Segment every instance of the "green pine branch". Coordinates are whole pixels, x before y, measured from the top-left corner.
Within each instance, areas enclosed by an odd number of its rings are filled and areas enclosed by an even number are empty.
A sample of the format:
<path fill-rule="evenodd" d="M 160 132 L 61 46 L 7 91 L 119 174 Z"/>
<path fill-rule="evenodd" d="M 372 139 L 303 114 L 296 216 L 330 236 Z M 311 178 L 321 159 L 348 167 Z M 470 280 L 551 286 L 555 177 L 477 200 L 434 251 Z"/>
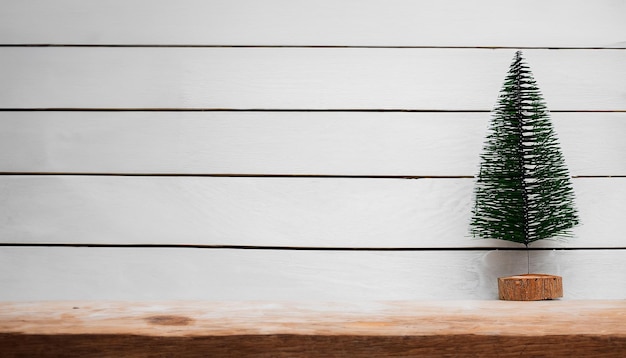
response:
<path fill-rule="evenodd" d="M 508 72 L 490 123 L 490 129 L 481 157 L 481 164 L 474 192 L 475 204 L 471 221 L 471 234 L 476 237 L 506 240 L 528 245 L 534 241 L 560 236 L 571 236 L 571 229 L 580 222 L 574 204 L 574 192 L 567 169 L 551 124 L 547 108 L 530 70 L 522 58 L 522 53 L 518 50 Z"/>

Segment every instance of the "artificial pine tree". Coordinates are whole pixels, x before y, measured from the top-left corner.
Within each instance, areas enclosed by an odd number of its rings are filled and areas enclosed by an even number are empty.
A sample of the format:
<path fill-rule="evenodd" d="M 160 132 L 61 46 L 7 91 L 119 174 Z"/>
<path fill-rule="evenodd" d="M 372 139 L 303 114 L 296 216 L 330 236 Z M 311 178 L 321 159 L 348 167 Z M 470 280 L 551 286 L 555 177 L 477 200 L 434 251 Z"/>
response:
<path fill-rule="evenodd" d="M 571 235 L 571 229 L 580 222 L 574 204 L 574 194 L 569 175 L 553 130 L 545 103 L 528 67 L 522 57 L 522 53 L 517 51 L 507 75 L 491 120 L 490 129 L 481 158 L 481 164 L 474 193 L 475 205 L 471 222 L 471 234 L 475 237 L 506 240 L 528 245 L 535 241 L 559 236 L 566 237 Z"/>

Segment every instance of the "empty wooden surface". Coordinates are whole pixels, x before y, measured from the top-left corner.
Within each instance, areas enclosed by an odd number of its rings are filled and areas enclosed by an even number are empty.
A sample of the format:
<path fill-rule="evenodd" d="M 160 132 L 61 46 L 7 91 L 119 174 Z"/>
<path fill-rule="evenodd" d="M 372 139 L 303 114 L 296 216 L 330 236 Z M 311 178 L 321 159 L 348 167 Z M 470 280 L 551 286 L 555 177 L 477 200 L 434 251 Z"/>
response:
<path fill-rule="evenodd" d="M 488 301 L 390 302 L 378 301 L 342 303 L 326 302 L 207 302 L 189 301 L 167 302 L 133 302 L 67 301 L 40 303 L 0 303 L 0 352 L 7 357 L 36 353 L 41 356 L 52 356 L 71 352 L 76 356 L 110 356 L 114 355 L 151 356 L 174 354 L 178 356 L 214 355 L 227 356 L 398 356 L 513 356 L 526 355 L 539 356 L 590 355 L 606 357 L 618 357 L 626 353 L 626 328 L 623 324 L 626 313 L 626 300 L 611 301 L 565 301 L 523 302 Z"/>

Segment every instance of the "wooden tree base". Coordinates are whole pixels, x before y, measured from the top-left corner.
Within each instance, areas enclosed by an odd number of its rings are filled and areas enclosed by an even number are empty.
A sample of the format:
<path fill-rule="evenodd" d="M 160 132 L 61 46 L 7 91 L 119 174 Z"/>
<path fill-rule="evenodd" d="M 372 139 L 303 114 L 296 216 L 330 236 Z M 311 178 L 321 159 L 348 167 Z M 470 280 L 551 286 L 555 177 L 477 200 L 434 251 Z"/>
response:
<path fill-rule="evenodd" d="M 563 297 L 562 278 L 561 276 L 542 274 L 525 274 L 498 278 L 498 285 L 499 299 L 503 300 L 520 301 L 531 301 L 555 299 Z"/>

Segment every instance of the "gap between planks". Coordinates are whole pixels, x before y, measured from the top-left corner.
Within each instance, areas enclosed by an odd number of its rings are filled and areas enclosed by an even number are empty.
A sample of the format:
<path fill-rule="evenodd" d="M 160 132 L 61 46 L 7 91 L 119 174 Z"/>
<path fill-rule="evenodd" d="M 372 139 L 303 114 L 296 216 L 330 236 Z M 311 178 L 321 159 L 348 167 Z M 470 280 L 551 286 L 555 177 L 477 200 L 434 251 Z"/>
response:
<path fill-rule="evenodd" d="M 60 107 L 13 107 L 11 108 L 0 108 L 0 112 L 345 112 L 368 113 L 491 113 L 493 110 L 485 109 L 418 109 L 384 108 L 379 109 L 371 108 L 329 108 L 325 109 L 317 108 L 293 108 L 289 109 L 271 108 L 200 108 L 196 107 L 190 108 L 171 108 L 167 107 L 157 108 L 150 108 L 146 107 L 136 108 L 114 108 Z M 550 113 L 626 113 L 626 109 L 608 109 L 606 110 L 549 110 Z"/>
<path fill-rule="evenodd" d="M 118 173 L 96 172 L 0 172 L 0 175 L 11 176 L 119 176 L 142 177 L 211 177 L 226 178 L 230 177 L 237 178 L 300 178 L 329 179 L 471 179 L 475 176 L 467 175 L 435 176 L 421 175 L 359 175 L 305 174 L 253 174 L 239 173 L 235 174 L 227 173 Z"/>
<path fill-rule="evenodd" d="M 274 251 L 365 251 L 396 252 L 415 251 L 419 252 L 434 251 L 583 251 L 626 250 L 626 247 L 515 247 L 410 247 L 333 247 L 311 246 L 285 246 L 269 245 L 265 246 L 259 245 L 215 245 L 193 244 L 103 244 L 81 243 L 12 243 L 0 243 L 0 247 L 76 247 L 109 248 L 152 248 L 156 249 L 160 248 L 197 249 L 232 250 L 251 250 Z"/>
<path fill-rule="evenodd" d="M 475 179 L 474 175 L 374 175 L 308 174 L 276 174 L 230 173 L 132 173 L 92 172 L 19 172 L 0 172 L 0 176 L 90 176 L 133 177 L 193 177 L 242 178 L 299 178 L 306 179 L 310 178 L 317 179 L 406 179 L 410 180 L 427 179 Z M 575 175 L 570 178 L 577 179 L 614 178 L 626 178 L 626 175 Z"/>
<path fill-rule="evenodd" d="M 513 50 L 517 49 L 524 50 L 625 50 L 625 47 L 591 46 L 462 46 L 410 45 L 238 45 L 216 44 L 112 44 L 87 44 L 55 43 L 18 43 L 14 44 L 0 44 L 0 47 L 54 47 L 119 48 L 303 48 L 318 49 L 316 48 L 339 49 L 473 49 L 496 50 Z"/>

